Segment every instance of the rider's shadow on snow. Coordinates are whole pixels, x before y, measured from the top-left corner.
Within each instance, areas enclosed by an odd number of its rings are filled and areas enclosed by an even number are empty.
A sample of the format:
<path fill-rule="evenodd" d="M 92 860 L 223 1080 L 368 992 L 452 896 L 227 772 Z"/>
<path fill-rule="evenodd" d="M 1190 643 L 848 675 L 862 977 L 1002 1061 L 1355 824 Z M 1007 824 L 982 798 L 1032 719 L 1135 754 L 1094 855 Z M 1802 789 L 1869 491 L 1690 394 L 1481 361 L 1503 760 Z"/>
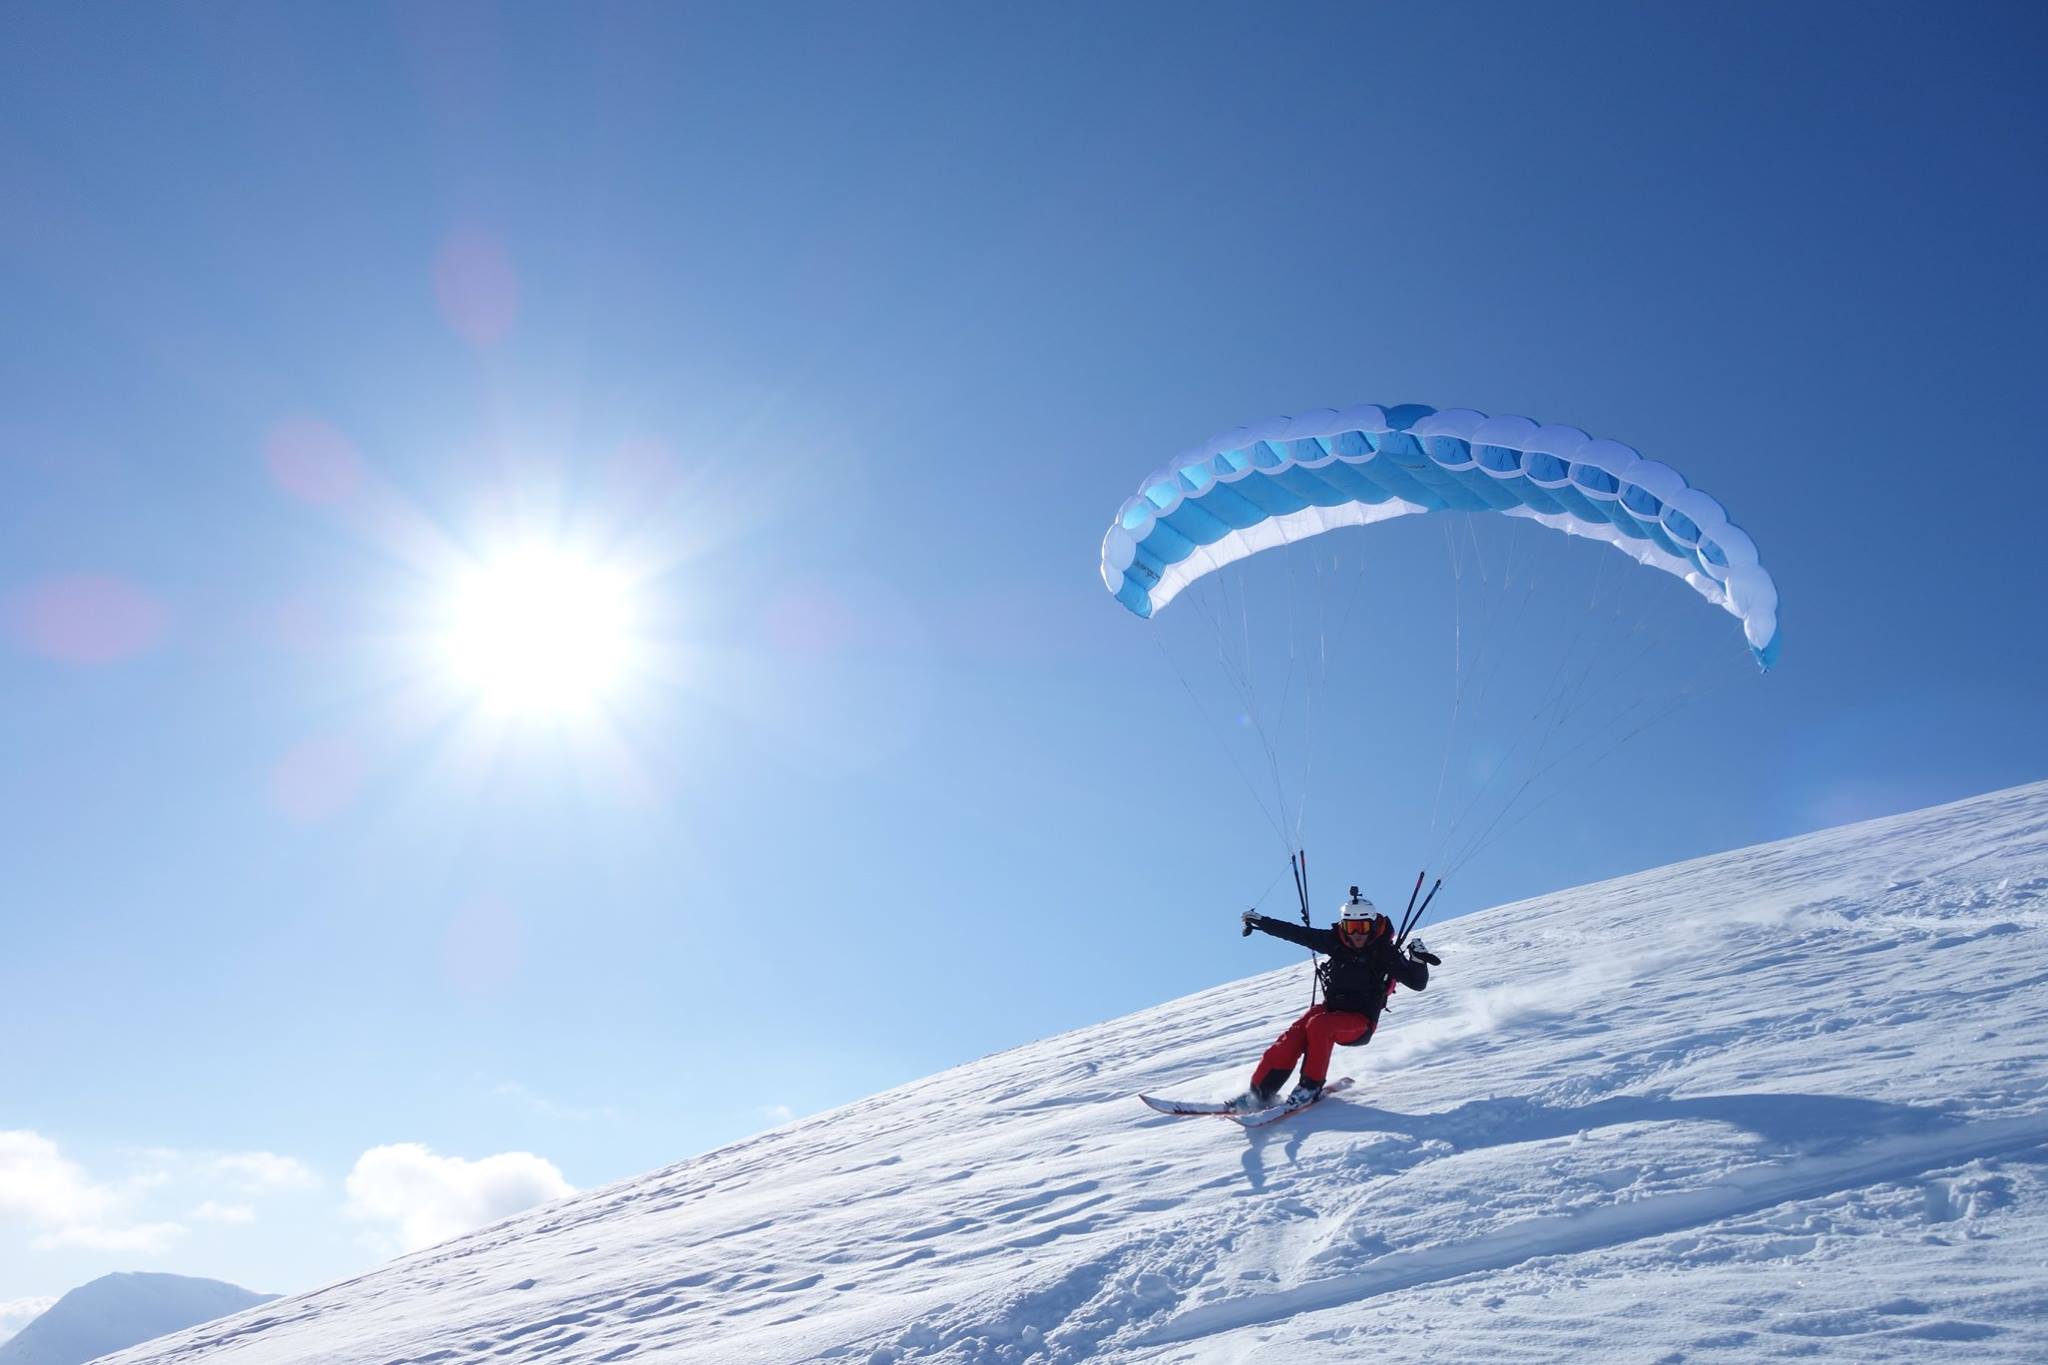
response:
<path fill-rule="evenodd" d="M 1417 1144 L 1441 1143 L 1455 1153 L 1546 1140 L 1622 1124 L 1714 1121 L 1747 1130 L 1775 1146 L 1811 1155 L 1841 1149 L 1874 1137 L 1924 1133 L 1958 1121 L 1939 1109 L 1842 1096 L 1793 1093 L 1743 1093 L 1696 1097 L 1619 1096 L 1581 1105 L 1551 1105 L 1515 1096 L 1472 1101 L 1440 1113 L 1410 1114 L 1331 1099 L 1287 1123 L 1293 1127 L 1250 1128 L 1243 1164 L 1253 1190 L 1265 1189 L 1264 1153 L 1278 1141 L 1291 1161 L 1310 1132 L 1322 1131 L 1387 1134 L 1410 1138 Z M 1433 1155 L 1405 1147 L 1396 1155 L 1374 1151 L 1359 1164 L 1371 1167 L 1384 1164 L 1389 1172 L 1406 1169 Z"/>

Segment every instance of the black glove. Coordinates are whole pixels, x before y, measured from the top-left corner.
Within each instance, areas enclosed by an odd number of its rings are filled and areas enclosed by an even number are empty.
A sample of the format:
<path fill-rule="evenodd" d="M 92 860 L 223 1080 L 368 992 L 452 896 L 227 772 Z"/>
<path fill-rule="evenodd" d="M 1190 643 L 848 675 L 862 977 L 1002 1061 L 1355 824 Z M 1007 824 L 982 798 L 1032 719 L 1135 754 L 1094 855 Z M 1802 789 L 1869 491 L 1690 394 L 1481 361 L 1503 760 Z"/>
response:
<path fill-rule="evenodd" d="M 1441 966 L 1441 959 L 1427 950 L 1424 944 L 1419 939 L 1407 945 L 1406 950 L 1411 959 L 1417 960 L 1432 966 Z"/>
<path fill-rule="evenodd" d="M 1257 911 L 1249 909 L 1241 915 L 1242 929 L 1242 936 L 1250 936 L 1254 931 L 1254 922 L 1257 917 Z"/>

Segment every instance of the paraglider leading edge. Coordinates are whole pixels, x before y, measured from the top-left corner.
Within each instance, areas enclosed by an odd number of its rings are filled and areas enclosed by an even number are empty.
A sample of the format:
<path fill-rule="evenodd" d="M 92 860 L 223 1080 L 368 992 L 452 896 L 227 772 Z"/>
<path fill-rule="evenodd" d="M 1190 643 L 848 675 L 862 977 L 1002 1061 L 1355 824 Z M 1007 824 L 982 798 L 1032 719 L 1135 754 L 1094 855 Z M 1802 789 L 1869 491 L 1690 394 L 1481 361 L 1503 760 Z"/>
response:
<path fill-rule="evenodd" d="M 1236 560 L 1333 529 L 1444 510 L 1495 511 L 1612 545 L 1641 562 L 1674 575 L 1738 619 L 1758 665 L 1770 669 L 1780 651 L 1777 590 L 1750 537 L 1730 521 L 1723 506 L 1667 465 L 1645 459 L 1630 447 L 1571 428 L 1465 409 L 1366 405 L 1275 418 L 1222 433 L 1154 471 L 1120 510 L 1102 542 L 1101 572 L 1110 593 L 1139 617 L 1151 617 L 1191 582 Z"/>

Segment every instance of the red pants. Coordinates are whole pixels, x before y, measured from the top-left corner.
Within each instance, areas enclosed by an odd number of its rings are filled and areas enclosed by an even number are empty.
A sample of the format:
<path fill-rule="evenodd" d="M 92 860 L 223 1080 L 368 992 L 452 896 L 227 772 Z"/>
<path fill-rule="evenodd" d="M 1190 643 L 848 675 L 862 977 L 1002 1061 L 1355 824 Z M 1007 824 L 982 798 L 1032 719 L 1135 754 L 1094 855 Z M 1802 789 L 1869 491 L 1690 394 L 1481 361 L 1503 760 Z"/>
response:
<path fill-rule="evenodd" d="M 1263 1055 L 1254 1071 L 1253 1088 L 1258 1089 L 1262 1080 L 1274 1072 L 1272 1090 L 1284 1083 L 1298 1060 L 1301 1064 L 1302 1082 L 1320 1084 L 1326 1080 L 1332 1050 L 1335 1045 L 1359 1041 L 1371 1033 L 1374 1023 L 1363 1013 L 1329 1011 L 1321 1003 L 1313 1006 L 1289 1026 Z"/>

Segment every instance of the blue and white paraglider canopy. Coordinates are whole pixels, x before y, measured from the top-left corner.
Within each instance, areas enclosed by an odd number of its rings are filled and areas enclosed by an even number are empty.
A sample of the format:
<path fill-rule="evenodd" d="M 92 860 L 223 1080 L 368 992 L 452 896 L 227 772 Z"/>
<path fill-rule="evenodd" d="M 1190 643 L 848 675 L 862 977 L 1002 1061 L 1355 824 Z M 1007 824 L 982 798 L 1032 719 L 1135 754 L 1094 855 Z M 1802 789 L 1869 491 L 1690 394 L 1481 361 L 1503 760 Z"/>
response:
<path fill-rule="evenodd" d="M 1192 582 L 1238 559 L 1336 529 L 1440 510 L 1493 511 L 1613 545 L 1639 562 L 1675 575 L 1739 620 L 1758 664 L 1769 669 L 1779 653 L 1778 593 L 1749 536 L 1730 522 L 1722 505 L 1667 465 L 1644 459 L 1631 447 L 1571 428 L 1465 409 L 1364 405 L 1271 419 L 1220 434 L 1155 471 L 1121 509 L 1103 541 L 1101 567 L 1107 589 L 1133 613 L 1149 618 Z"/>

